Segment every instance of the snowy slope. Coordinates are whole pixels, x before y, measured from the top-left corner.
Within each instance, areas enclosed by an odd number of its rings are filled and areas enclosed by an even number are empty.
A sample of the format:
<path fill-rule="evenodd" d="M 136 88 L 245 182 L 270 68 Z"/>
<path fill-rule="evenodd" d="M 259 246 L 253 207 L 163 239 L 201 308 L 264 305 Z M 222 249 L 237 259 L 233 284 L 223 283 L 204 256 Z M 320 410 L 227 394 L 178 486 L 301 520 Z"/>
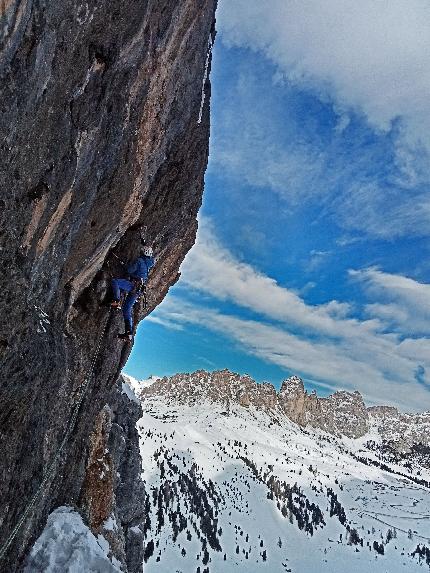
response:
<path fill-rule="evenodd" d="M 279 412 L 274 416 L 254 408 L 231 404 L 227 412 L 220 403 L 201 401 L 192 406 L 174 403 L 168 396 L 150 394 L 142 394 L 144 415 L 139 424 L 143 472 L 147 492 L 146 557 L 145 573 L 252 573 L 257 571 L 307 573 L 326 572 L 341 573 L 393 573 L 423 571 L 429 568 L 414 550 L 418 547 L 430 546 L 430 491 L 423 483 L 430 480 L 430 471 L 414 463 L 409 469 L 383 459 L 378 449 L 368 449 L 367 443 L 377 443 L 380 438 L 374 430 L 360 439 L 336 438 L 321 431 L 301 428 Z"/>

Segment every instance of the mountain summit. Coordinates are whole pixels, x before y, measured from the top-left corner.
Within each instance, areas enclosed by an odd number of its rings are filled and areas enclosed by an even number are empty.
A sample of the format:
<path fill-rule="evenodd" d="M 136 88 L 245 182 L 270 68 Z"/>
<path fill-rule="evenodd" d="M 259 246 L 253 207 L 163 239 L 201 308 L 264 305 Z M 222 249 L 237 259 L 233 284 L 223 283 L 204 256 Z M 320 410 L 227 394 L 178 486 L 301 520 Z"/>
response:
<path fill-rule="evenodd" d="M 144 391 L 145 396 L 158 396 L 163 398 L 167 403 L 192 406 L 200 403 L 205 400 L 223 405 L 227 413 L 234 404 L 247 408 L 251 406 L 268 414 L 275 420 L 280 415 L 285 415 L 292 421 L 303 427 L 309 426 L 323 430 L 334 435 L 341 435 L 351 438 L 360 438 L 373 429 L 383 437 L 387 446 L 403 453 L 410 452 L 415 443 L 430 447 L 430 412 L 419 414 L 403 414 L 393 407 L 386 406 L 366 407 L 362 395 L 358 392 L 338 391 L 327 397 L 318 397 L 315 392 L 309 393 L 305 390 L 303 380 L 297 376 L 292 376 L 283 381 L 279 393 L 271 383 L 258 383 L 249 376 L 235 373 L 225 369 L 211 373 L 203 370 L 192 373 L 183 373 L 159 379 Z"/>

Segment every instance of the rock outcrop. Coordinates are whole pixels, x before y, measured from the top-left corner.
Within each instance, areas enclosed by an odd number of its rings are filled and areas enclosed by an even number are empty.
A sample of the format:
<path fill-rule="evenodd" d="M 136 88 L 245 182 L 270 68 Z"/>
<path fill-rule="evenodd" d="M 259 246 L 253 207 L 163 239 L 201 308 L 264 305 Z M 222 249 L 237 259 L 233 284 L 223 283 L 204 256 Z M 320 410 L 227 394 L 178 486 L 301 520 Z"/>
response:
<path fill-rule="evenodd" d="M 227 413 L 234 404 L 245 407 L 252 407 L 270 413 L 275 419 L 279 414 L 285 415 L 294 422 L 304 427 L 308 425 L 325 431 L 331 434 L 357 438 L 364 436 L 373 427 L 384 441 L 393 445 L 400 452 L 410 451 L 415 444 L 430 446 L 430 413 L 416 414 L 401 414 L 396 408 L 381 406 L 367 408 L 359 392 L 338 391 L 327 397 L 318 397 L 314 390 L 310 395 L 305 389 L 302 379 L 295 375 L 283 381 L 278 393 L 270 383 L 257 384 L 251 377 L 224 370 L 211 373 L 201 370 L 189 374 L 178 374 L 158 380 L 142 391 L 143 396 L 160 395 L 168 402 L 192 406 L 203 400 L 207 400 L 221 404 Z"/>
<path fill-rule="evenodd" d="M 277 398 L 275 388 L 270 384 L 257 384 L 250 376 L 233 373 L 228 370 L 223 370 L 210 373 L 202 370 L 189 374 L 177 374 L 171 377 L 160 378 L 148 387 L 141 390 L 142 397 L 161 394 L 177 404 L 193 405 L 202 400 L 206 399 L 210 401 L 220 403 L 228 410 L 231 406 L 238 404 L 244 407 L 253 406 L 257 408 L 275 408 L 277 404 Z"/>
<path fill-rule="evenodd" d="M 400 453 L 407 453 L 411 452 L 416 444 L 421 444 L 430 449 L 430 412 L 425 412 L 417 414 L 406 414 L 399 412 L 395 407 L 380 406 L 368 407 L 371 425 L 383 439 L 385 443 Z M 426 452 L 430 455 L 430 451 Z"/>
<path fill-rule="evenodd" d="M 309 395 L 304 388 L 303 382 L 298 376 L 292 376 L 283 382 L 279 395 L 282 408 L 289 418 L 300 425 L 312 425 L 333 434 L 342 434 L 354 438 L 364 435 L 369 430 L 369 417 L 362 397 L 359 392 L 338 391 L 326 398 L 319 398 L 314 391 Z"/>
<path fill-rule="evenodd" d="M 142 233 L 154 246 L 158 262 L 148 285 L 148 309 L 136 308 L 137 321 L 157 305 L 177 278 L 179 266 L 194 241 L 208 153 L 210 83 L 204 85 L 206 95 L 201 124 L 198 120 L 209 37 L 214 37 L 215 0 L 172 2 L 165 0 L 101 0 L 95 4 L 77 0 L 50 2 L 30 0 L 10 0 L 0 4 L 0 149 L 3 167 L 0 171 L 0 258 L 1 267 L 0 330 L 0 541 L 5 540 L 26 508 L 66 432 L 68 421 L 90 368 L 100 332 L 106 327 L 93 376 L 73 431 L 44 490 L 2 561 L 3 570 L 18 571 L 27 551 L 53 509 L 62 505 L 77 507 L 97 529 L 115 495 L 115 480 L 97 485 L 106 502 L 97 508 L 93 479 L 100 471 L 94 456 L 112 438 L 111 391 L 131 347 L 116 340 L 122 317 L 112 315 L 100 304 L 105 300 L 110 277 L 123 272 L 115 255 L 123 260 L 134 256 Z M 137 530 L 127 526 L 124 530 L 125 546 Z M 109 476 L 116 460 L 105 460 Z"/>
<path fill-rule="evenodd" d="M 143 534 L 145 518 L 144 510 L 145 506 L 144 502 L 147 496 L 141 477 L 142 469 L 139 444 L 139 438 L 136 424 L 142 415 L 142 410 L 138 401 L 130 397 L 123 389 L 126 385 L 124 380 L 121 376 L 119 385 L 114 386 L 114 393 L 110 401 L 110 407 L 112 414 L 112 421 L 107 446 L 107 454 L 112 457 L 114 469 L 114 502 L 113 513 L 117 527 L 112 533 L 121 541 L 124 540 L 124 555 L 128 573 L 138 573 L 142 572 L 143 556 Z M 106 522 L 104 522 L 103 535 L 109 540 L 109 533 L 106 529 Z M 115 556 L 120 560 L 121 552 L 119 551 Z M 115 547 L 116 543 L 111 543 L 111 548 Z"/>

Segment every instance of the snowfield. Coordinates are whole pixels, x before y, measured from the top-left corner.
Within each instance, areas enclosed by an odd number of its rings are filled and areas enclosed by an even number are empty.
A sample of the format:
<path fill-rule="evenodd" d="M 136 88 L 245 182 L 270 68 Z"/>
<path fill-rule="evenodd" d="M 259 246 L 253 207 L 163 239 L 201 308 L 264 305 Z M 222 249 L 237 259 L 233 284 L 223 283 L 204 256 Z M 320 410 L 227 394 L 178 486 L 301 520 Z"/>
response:
<path fill-rule="evenodd" d="M 162 396 L 143 396 L 144 415 L 139 424 L 144 479 L 147 491 L 146 556 L 145 573 L 249 573 L 266 571 L 272 573 L 313 573 L 326 571 L 336 573 L 399 573 L 424 571 L 430 568 L 415 551 L 417 547 L 430 546 L 430 490 L 419 481 L 430 480 L 430 472 L 417 464 L 410 469 L 385 461 L 376 450 L 366 448 L 368 440 L 379 441 L 375 432 L 357 440 L 337 437 L 311 429 L 303 429 L 278 413 L 272 416 L 250 407 L 233 406 L 226 412 L 220 404 L 203 402 L 192 407 L 168 403 Z"/>

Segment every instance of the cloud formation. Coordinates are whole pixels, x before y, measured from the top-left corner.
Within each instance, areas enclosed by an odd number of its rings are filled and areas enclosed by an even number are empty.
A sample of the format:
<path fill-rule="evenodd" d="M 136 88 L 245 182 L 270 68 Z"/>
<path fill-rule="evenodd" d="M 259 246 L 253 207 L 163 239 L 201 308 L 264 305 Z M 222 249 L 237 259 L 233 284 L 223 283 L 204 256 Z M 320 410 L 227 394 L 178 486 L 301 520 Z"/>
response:
<path fill-rule="evenodd" d="M 355 335 L 357 329 L 366 334 L 379 330 L 383 327 L 377 320 L 359 321 L 347 317 L 350 310 L 349 304 L 331 300 L 327 305 L 309 306 L 295 292 L 281 286 L 273 279 L 261 273 L 250 265 L 239 261 L 216 238 L 208 219 L 202 219 L 196 245 L 190 252 L 181 268 L 181 284 L 206 293 L 220 300 L 227 300 L 258 313 L 266 318 L 296 326 L 337 339 L 341 336 Z"/>
<path fill-rule="evenodd" d="M 394 328 L 402 333 L 417 336 L 418 334 L 430 335 L 430 285 L 421 283 L 407 277 L 384 272 L 376 268 L 369 268 L 360 270 L 351 270 L 350 275 L 355 279 L 361 282 L 371 296 L 380 298 L 386 302 L 382 303 L 373 303 L 366 306 L 367 314 L 386 323 L 387 327 Z"/>
<path fill-rule="evenodd" d="M 299 2 L 292 0 L 221 0 L 217 18 L 223 41 L 231 45 L 244 46 L 261 51 L 276 64 L 289 82 L 318 91 L 324 97 L 332 99 L 344 114 L 353 109 L 364 114 L 372 125 L 379 130 L 388 131 L 400 117 L 407 141 L 414 144 L 421 141 L 430 145 L 430 104 L 428 96 L 430 89 L 430 6 L 427 0 L 392 0 L 388 2 L 343 0 L 306 0 Z M 346 123 L 345 115 L 340 114 Z"/>
<path fill-rule="evenodd" d="M 406 236 L 428 236 L 430 227 L 430 99 L 427 95 L 430 91 L 430 4 L 423 0 L 381 2 L 344 0 L 305 0 L 221 0 L 217 20 L 224 45 L 246 47 L 270 59 L 278 70 L 278 76 L 269 78 L 255 56 L 255 63 L 239 67 L 235 87 L 229 85 L 229 101 L 217 114 L 212 141 L 211 168 L 228 175 L 234 182 L 276 192 L 291 210 L 309 203 L 320 202 L 324 215 L 349 233 L 390 240 Z M 320 108 L 297 109 L 297 94 L 314 94 L 338 119 L 329 136 L 321 137 Z"/>
<path fill-rule="evenodd" d="M 370 321 L 352 317 L 353 308 L 348 304 L 333 301 L 323 305 L 309 305 L 295 293 L 237 259 L 216 239 L 206 219 L 199 229 L 198 242 L 183 264 L 181 284 L 187 286 L 188 297 L 192 289 L 212 298 L 205 306 L 200 295 L 198 304 L 177 296 L 170 296 L 155 314 L 168 325 L 199 325 L 228 337 L 248 353 L 269 362 L 337 387 L 352 390 L 359 389 L 368 400 L 377 403 L 394 403 L 406 409 L 424 409 L 430 398 L 430 339 L 401 332 L 399 319 L 395 329 L 391 328 L 385 310 L 373 313 Z M 427 308 L 429 286 L 373 269 L 352 272 L 350 277 L 363 283 L 371 296 L 379 297 L 382 306 L 389 306 L 390 297 L 395 297 L 396 305 L 406 313 Z M 228 312 L 215 309 L 213 299 L 233 303 Z M 252 310 L 256 318 L 242 318 L 240 308 Z"/>

